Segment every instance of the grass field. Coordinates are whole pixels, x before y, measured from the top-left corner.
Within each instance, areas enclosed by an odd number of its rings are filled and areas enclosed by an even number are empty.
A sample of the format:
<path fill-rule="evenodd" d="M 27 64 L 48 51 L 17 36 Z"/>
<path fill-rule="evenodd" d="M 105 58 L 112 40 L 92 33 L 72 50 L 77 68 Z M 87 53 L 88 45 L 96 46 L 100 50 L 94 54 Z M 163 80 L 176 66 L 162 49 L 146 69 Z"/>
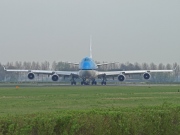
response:
<path fill-rule="evenodd" d="M 0 88 L 0 115 L 4 115 L 11 114 L 11 115 L 18 114 L 23 114 L 39 112 L 46 112 L 66 110 L 81 110 L 102 109 L 122 107 L 126 107 L 149 106 L 161 105 L 165 102 L 170 103 L 176 105 L 180 105 L 180 92 L 177 91 L 180 89 L 180 87 L 173 86 L 175 87 L 169 86 L 164 87 L 160 86 L 153 87 L 147 86 L 130 87 L 106 86 L 84 87 L 78 86 L 74 87 L 68 86 L 64 86 L 60 87 L 32 87 L 28 88 L 24 87 L 17 89 L 15 87 L 7 88 Z"/>
<path fill-rule="evenodd" d="M 151 134 L 180 134 L 180 86 L 111 86 L 61 86 L 59 87 L 21 87 L 17 89 L 14 87 L 0 87 L 0 134 L 34 134 L 32 135 L 41 134 L 128 134 L 136 134 L 140 135 Z"/>

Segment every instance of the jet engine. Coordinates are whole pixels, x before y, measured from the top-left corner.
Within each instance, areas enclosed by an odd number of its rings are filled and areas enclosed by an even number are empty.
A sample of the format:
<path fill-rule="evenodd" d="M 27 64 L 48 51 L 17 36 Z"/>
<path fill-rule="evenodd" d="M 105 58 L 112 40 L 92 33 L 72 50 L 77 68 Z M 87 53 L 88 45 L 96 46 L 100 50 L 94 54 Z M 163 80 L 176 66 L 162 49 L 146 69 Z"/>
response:
<path fill-rule="evenodd" d="M 30 72 L 29 74 L 28 72 L 28 78 L 32 80 L 32 79 L 36 78 L 35 77 L 34 73 Z"/>
<path fill-rule="evenodd" d="M 148 73 L 144 73 L 143 75 L 144 79 L 148 80 L 149 78 L 150 80 L 151 75 Z"/>
<path fill-rule="evenodd" d="M 118 77 L 119 82 L 120 81 L 124 81 L 125 80 L 125 76 L 122 74 L 121 73 Z"/>
<path fill-rule="evenodd" d="M 58 81 L 59 77 L 57 74 L 53 74 L 55 75 L 52 75 L 52 80 L 54 81 Z"/>

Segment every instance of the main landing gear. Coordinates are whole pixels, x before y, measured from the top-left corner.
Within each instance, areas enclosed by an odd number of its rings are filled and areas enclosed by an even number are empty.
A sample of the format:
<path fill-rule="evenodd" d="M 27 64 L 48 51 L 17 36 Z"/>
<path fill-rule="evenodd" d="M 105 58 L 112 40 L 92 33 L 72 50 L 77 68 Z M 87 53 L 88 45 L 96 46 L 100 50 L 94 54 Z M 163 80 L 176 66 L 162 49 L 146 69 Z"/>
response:
<path fill-rule="evenodd" d="M 106 85 L 106 81 L 102 81 L 101 84 L 102 85 Z"/>
<path fill-rule="evenodd" d="M 71 85 L 76 85 L 76 84 L 75 80 L 74 83 L 72 80 Z"/>
<path fill-rule="evenodd" d="M 71 85 L 76 85 L 76 82 L 73 77 L 71 80 Z"/>
<path fill-rule="evenodd" d="M 94 79 L 91 84 L 93 85 L 97 85 L 97 83 Z"/>
<path fill-rule="evenodd" d="M 101 85 L 106 85 L 106 76 L 104 74 L 103 79 L 101 83 Z"/>
<path fill-rule="evenodd" d="M 89 83 L 84 81 L 83 82 L 82 80 L 81 85 L 89 85 Z"/>

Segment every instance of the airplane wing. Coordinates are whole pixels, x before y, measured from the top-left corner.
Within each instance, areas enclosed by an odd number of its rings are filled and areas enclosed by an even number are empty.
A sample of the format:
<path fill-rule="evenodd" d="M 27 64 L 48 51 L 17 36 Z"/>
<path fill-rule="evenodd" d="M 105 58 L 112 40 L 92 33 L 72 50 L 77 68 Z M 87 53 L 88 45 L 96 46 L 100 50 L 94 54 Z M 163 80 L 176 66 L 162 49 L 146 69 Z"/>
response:
<path fill-rule="evenodd" d="M 172 72 L 175 70 L 133 70 L 129 71 L 107 71 L 103 72 L 103 71 L 98 73 L 98 76 L 104 76 L 102 75 L 111 76 L 117 76 L 121 74 L 126 75 L 133 74 L 137 74 L 152 73 L 167 72 Z"/>
<path fill-rule="evenodd" d="M 137 74 L 143 74 L 143 78 L 147 80 L 150 79 L 151 75 L 151 73 L 158 73 L 162 72 L 166 73 L 168 72 L 172 72 L 175 70 L 134 70 L 130 71 L 114 71 L 102 72 L 98 72 L 98 78 L 103 78 L 104 81 L 106 79 L 104 78 L 110 77 L 114 77 L 112 78 L 117 77 L 118 77 L 119 82 L 120 81 L 124 81 L 126 79 L 126 75 Z"/>
<path fill-rule="evenodd" d="M 59 71 L 45 70 L 28 70 L 14 69 L 6 69 L 4 66 L 4 70 L 8 72 L 24 72 L 38 74 L 44 74 L 51 75 L 56 74 L 60 76 L 70 76 L 71 75 L 78 76 L 78 71 Z"/>

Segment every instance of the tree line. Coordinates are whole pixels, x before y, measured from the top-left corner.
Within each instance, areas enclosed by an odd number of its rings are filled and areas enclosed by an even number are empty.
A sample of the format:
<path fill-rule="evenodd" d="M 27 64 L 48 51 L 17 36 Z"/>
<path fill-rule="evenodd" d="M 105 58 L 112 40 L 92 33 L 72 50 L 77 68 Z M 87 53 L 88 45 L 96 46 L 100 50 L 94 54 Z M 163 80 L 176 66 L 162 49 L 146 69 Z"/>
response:
<path fill-rule="evenodd" d="M 56 62 L 54 61 L 51 65 L 48 61 L 40 62 L 20 62 L 16 61 L 18 62 L 9 62 L 4 65 L 2 65 L 0 62 L 0 80 L 1 82 L 6 81 L 11 81 L 28 80 L 27 77 L 27 73 L 21 73 L 9 72 L 5 72 L 3 66 L 7 67 L 5 68 L 14 69 L 19 69 L 38 70 L 44 70 L 63 71 L 76 71 L 78 70 L 78 66 L 64 62 Z M 142 63 L 142 64 L 135 62 L 137 63 L 132 63 L 128 62 L 126 63 L 113 63 L 101 66 L 99 68 L 100 71 L 114 71 L 119 70 L 117 71 L 132 70 L 163 70 L 167 69 L 167 70 L 176 68 L 175 72 L 173 73 L 153 73 L 150 81 L 153 82 L 157 83 L 160 82 L 177 82 L 179 81 L 179 77 L 180 69 L 178 64 L 177 63 L 169 64 L 164 65 L 163 63 L 158 64 L 158 65 L 153 63 L 147 64 L 149 63 Z M 135 79 L 135 78 L 140 80 L 138 81 L 142 81 L 142 77 L 139 75 L 131 75 L 126 78 Z M 47 75 L 41 75 L 41 77 L 45 80 L 47 80 Z M 100 62 L 95 62 L 98 63 Z"/>

